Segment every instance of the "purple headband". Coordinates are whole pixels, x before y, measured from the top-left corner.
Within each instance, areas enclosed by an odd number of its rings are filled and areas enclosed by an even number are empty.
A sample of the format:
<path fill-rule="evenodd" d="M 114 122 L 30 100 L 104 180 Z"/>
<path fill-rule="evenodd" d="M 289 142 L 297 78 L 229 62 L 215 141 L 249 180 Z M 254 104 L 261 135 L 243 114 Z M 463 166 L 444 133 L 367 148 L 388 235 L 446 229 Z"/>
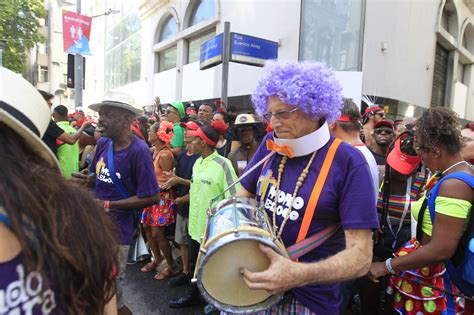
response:
<path fill-rule="evenodd" d="M 311 117 L 317 117 L 324 118 L 330 123 L 336 121 L 340 114 L 343 103 L 340 84 L 336 79 L 333 71 L 324 64 L 319 62 L 275 61 L 268 61 L 264 68 L 265 74 L 260 80 L 252 95 L 252 101 L 256 111 L 260 115 L 267 113 L 267 101 L 269 96 L 278 96 L 283 103 L 300 108 L 304 112 Z"/>

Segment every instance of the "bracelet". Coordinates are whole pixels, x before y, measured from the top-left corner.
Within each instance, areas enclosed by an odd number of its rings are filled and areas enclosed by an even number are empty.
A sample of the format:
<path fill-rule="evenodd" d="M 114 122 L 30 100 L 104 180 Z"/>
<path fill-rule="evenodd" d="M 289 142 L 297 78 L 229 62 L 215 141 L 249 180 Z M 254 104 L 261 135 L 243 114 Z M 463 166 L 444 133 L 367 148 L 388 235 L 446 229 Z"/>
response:
<path fill-rule="evenodd" d="M 391 262 L 393 258 L 390 258 L 385 261 L 385 265 L 390 274 L 395 274 L 396 272 L 393 268 Z"/>
<path fill-rule="evenodd" d="M 103 206 L 107 213 L 109 210 L 110 206 L 110 202 L 109 200 L 105 200 L 104 203 L 104 205 Z"/>

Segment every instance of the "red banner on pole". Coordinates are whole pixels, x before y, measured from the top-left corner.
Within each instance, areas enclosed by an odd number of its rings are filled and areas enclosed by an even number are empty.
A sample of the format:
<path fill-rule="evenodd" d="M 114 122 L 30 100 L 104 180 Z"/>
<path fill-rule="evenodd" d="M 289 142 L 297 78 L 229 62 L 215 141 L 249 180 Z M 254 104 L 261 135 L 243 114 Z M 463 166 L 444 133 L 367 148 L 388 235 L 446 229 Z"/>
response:
<path fill-rule="evenodd" d="M 64 51 L 72 54 L 91 55 L 89 44 L 90 35 L 91 29 L 92 18 L 87 16 L 80 15 L 80 14 L 68 11 L 63 11 L 63 33 Z"/>

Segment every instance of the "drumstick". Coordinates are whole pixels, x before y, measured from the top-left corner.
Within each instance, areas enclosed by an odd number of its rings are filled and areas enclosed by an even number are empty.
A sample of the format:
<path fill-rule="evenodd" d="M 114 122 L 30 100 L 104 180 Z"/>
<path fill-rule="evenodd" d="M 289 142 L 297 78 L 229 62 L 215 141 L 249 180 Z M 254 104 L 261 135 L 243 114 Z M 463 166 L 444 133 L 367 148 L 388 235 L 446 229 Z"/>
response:
<path fill-rule="evenodd" d="M 272 151 L 267 155 L 260 161 L 253 166 L 240 176 L 235 182 L 230 185 L 222 192 L 212 199 L 210 205 L 211 206 L 222 196 L 233 187 L 239 183 L 240 181 L 246 177 L 266 161 L 272 157 L 275 153 L 278 153 L 276 151 Z"/>

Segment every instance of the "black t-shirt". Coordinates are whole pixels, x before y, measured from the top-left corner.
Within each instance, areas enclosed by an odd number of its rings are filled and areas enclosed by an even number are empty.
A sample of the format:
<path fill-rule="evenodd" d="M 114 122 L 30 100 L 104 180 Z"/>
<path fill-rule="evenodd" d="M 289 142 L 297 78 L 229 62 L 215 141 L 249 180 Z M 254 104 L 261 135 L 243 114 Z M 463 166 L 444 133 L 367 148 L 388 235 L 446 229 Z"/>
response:
<path fill-rule="evenodd" d="M 60 135 L 64 133 L 64 130 L 57 125 L 53 120 L 50 120 L 49 124 L 44 135 L 42 139 L 45 144 L 49 147 L 52 152 L 56 155 L 57 151 L 56 140 Z"/>
<path fill-rule="evenodd" d="M 190 180 L 192 177 L 192 170 L 193 166 L 196 161 L 200 156 L 199 154 L 194 154 L 188 157 L 186 149 L 179 153 L 176 159 L 176 168 L 175 172 L 177 176 L 186 179 Z M 189 203 L 177 205 L 176 210 L 180 215 L 184 217 L 188 217 L 189 213 Z M 189 192 L 190 187 L 185 185 L 178 185 L 175 187 L 178 198 L 187 195 Z"/>
<path fill-rule="evenodd" d="M 230 152 L 232 142 L 228 140 L 226 140 L 226 142 L 224 146 L 220 148 L 215 148 L 215 149 L 218 153 L 220 155 L 224 157 L 227 157 Z"/>
<path fill-rule="evenodd" d="M 377 165 L 386 165 L 386 157 L 385 155 L 381 155 L 369 149 L 372 154 L 374 157 L 376 161 Z"/>

